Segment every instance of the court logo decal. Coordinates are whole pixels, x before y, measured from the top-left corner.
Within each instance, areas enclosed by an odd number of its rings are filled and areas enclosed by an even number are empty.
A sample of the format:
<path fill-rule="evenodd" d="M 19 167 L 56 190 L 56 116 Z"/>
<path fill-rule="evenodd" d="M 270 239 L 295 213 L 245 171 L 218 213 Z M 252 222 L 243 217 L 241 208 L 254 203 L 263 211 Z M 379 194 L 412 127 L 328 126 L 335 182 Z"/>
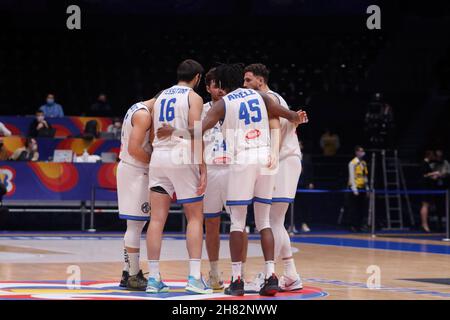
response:
<path fill-rule="evenodd" d="M 44 299 L 73 300 L 159 300 L 163 299 L 172 300 L 271 300 L 300 300 L 320 298 L 329 295 L 320 288 L 306 286 L 303 290 L 287 293 L 280 293 L 273 297 L 264 297 L 254 294 L 249 294 L 242 297 L 231 297 L 226 295 L 221 292 L 204 295 L 190 294 L 185 292 L 184 288 L 187 282 L 183 281 L 169 281 L 165 282 L 170 286 L 170 292 L 158 294 L 147 294 L 144 292 L 128 291 L 119 287 L 117 282 L 93 281 L 82 281 L 75 287 L 67 285 L 66 281 L 57 281 L 15 282 L 12 281 L 8 282 L 0 282 L 0 300 L 40 300 Z"/>

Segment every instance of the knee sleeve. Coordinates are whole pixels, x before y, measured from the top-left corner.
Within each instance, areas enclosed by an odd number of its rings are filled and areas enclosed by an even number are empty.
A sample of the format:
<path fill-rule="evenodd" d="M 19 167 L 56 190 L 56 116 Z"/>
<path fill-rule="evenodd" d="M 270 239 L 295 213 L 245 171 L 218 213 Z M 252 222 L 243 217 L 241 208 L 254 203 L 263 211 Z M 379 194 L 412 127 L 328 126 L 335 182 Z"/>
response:
<path fill-rule="evenodd" d="M 246 224 L 247 208 L 247 206 L 231 206 L 230 209 L 230 215 L 231 223 L 230 232 L 237 231 L 243 232 L 245 228 Z"/>
<path fill-rule="evenodd" d="M 124 239 L 124 243 L 125 247 L 136 248 L 140 248 L 140 240 L 142 231 L 146 223 L 146 221 L 141 221 L 127 220 L 127 229 L 125 233 Z"/>
<path fill-rule="evenodd" d="M 273 233 L 274 238 L 275 248 L 274 254 L 275 258 L 283 258 L 291 256 L 290 238 L 285 228 L 284 224 L 285 220 L 285 216 L 289 205 L 288 203 L 274 203 L 271 208 L 270 215 L 270 221 Z"/>
<path fill-rule="evenodd" d="M 284 224 L 287 210 L 290 204 L 286 203 L 278 202 L 277 203 L 273 203 L 270 209 L 270 223 L 272 227 L 277 226 L 282 226 L 284 229 Z"/>
<path fill-rule="evenodd" d="M 255 202 L 254 205 L 254 209 L 255 223 L 256 227 L 259 232 L 263 230 L 264 229 L 269 228 L 271 227 L 270 222 L 270 212 L 271 206 L 272 205 L 263 203 Z"/>

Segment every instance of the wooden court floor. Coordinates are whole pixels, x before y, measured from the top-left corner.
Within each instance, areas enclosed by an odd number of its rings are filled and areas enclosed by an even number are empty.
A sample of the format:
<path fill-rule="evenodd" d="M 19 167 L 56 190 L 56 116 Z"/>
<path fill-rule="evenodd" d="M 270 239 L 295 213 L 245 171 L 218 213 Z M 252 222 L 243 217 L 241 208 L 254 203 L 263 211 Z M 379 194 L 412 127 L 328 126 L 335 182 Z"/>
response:
<path fill-rule="evenodd" d="M 389 236 L 379 236 L 374 239 L 367 235 L 359 234 L 313 234 L 292 237 L 295 260 L 305 286 L 304 295 L 300 292 L 284 295 L 279 299 L 335 299 L 339 300 L 360 299 L 416 300 L 427 299 L 450 300 L 450 243 L 415 235 Z M 24 298 L 31 293 L 52 293 L 53 288 L 44 287 L 31 289 L 23 284 L 35 281 L 49 283 L 56 281 L 65 282 L 70 275 L 69 266 L 79 266 L 81 281 L 117 283 L 120 277 L 122 265 L 121 258 L 121 234 L 100 234 L 64 233 L 38 234 L 0 233 L 0 298 L 4 297 L 11 298 L 11 293 L 16 294 L 18 298 Z M 167 234 L 164 241 L 161 268 L 163 278 L 178 281 L 185 280 L 188 269 L 186 258 L 184 237 L 179 234 Z M 249 256 L 246 266 L 246 279 L 253 278 L 256 273 L 263 270 L 263 261 L 257 236 L 251 236 L 249 243 Z M 227 238 L 224 234 L 221 242 L 220 267 L 225 280 L 229 280 L 231 269 Z M 202 273 L 208 275 L 208 261 L 204 259 L 202 265 Z M 146 272 L 145 252 L 143 252 L 141 267 Z M 277 272 L 282 273 L 282 264 L 277 262 Z M 57 299 L 58 295 L 42 296 Z M 222 296 L 215 296 L 211 298 L 225 298 Z"/>

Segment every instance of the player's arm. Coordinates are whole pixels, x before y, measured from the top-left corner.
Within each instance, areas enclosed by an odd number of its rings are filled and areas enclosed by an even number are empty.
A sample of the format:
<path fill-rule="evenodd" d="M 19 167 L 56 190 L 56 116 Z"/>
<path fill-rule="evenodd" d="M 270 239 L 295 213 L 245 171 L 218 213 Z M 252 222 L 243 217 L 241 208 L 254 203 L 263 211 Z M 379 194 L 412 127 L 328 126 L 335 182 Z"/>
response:
<path fill-rule="evenodd" d="M 202 135 L 206 131 L 214 127 L 218 121 L 225 117 L 225 103 L 223 99 L 221 99 L 214 103 L 210 109 L 206 114 L 202 122 Z M 162 139 L 168 137 L 170 137 L 175 130 L 176 129 L 166 124 L 162 124 L 164 125 L 157 130 L 157 138 Z M 191 128 L 188 130 L 191 137 L 194 136 L 194 130 L 195 129 Z"/>
<path fill-rule="evenodd" d="M 133 115 L 131 121 L 133 127 L 129 138 L 128 149 L 128 153 L 136 159 L 144 163 L 150 163 L 150 154 L 143 149 L 144 140 L 147 132 L 151 125 L 151 120 L 150 113 L 144 110 L 137 110 Z"/>
<path fill-rule="evenodd" d="M 281 136 L 280 131 L 281 127 L 279 118 L 277 117 L 271 116 L 269 113 L 269 120 L 271 148 L 271 157 L 269 167 L 273 168 L 277 167 L 279 159 L 279 153 L 281 145 Z"/>
<path fill-rule="evenodd" d="M 160 93 L 158 93 L 155 97 L 149 100 L 143 102 L 147 107 L 150 113 L 150 119 L 149 134 L 150 146 L 152 146 L 155 134 L 154 135 L 153 121 L 154 109 L 154 105 Z"/>
<path fill-rule="evenodd" d="M 194 126 L 195 122 L 201 121 L 201 116 L 203 109 L 203 100 L 198 94 L 193 91 L 189 92 L 189 100 L 190 106 L 189 110 L 188 119 L 189 131 L 194 130 Z M 203 195 L 206 189 L 207 179 L 207 168 L 205 163 L 203 160 L 203 156 L 204 144 L 203 139 L 197 143 L 201 143 L 202 148 L 199 150 L 194 150 L 194 156 L 196 156 L 198 161 L 200 161 L 199 166 L 200 177 L 199 181 L 199 185 L 197 189 L 197 195 Z M 191 138 L 193 135 L 191 132 L 190 134 Z M 194 149 L 196 144 L 194 142 Z"/>
<path fill-rule="evenodd" d="M 266 107 L 268 111 L 272 116 L 281 117 L 287 119 L 287 120 L 296 124 L 300 124 L 308 122 L 307 116 L 305 112 L 301 110 L 297 112 L 285 108 L 271 98 L 265 93 L 258 91 L 265 103 Z"/>
<path fill-rule="evenodd" d="M 283 142 L 283 138 L 280 131 L 281 127 L 280 121 L 278 117 L 272 117 L 270 113 L 269 114 L 269 125 L 272 131 L 272 127 L 277 128 L 278 128 L 279 136 L 278 140 L 279 144 L 279 151 L 281 148 L 281 146 Z M 271 93 L 267 93 L 268 96 L 276 103 L 280 103 L 279 98 L 275 95 Z"/>

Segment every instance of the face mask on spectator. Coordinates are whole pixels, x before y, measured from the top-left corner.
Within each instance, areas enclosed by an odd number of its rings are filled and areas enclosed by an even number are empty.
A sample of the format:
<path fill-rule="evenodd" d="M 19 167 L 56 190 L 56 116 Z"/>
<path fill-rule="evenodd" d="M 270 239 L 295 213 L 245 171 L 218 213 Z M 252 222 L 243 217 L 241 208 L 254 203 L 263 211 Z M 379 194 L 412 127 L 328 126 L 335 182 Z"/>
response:
<path fill-rule="evenodd" d="M 114 125 L 116 128 L 121 128 L 122 124 L 121 122 L 115 122 Z"/>
<path fill-rule="evenodd" d="M 54 99 L 50 98 L 49 97 L 46 101 L 48 102 L 46 103 L 50 105 L 54 103 Z"/>

